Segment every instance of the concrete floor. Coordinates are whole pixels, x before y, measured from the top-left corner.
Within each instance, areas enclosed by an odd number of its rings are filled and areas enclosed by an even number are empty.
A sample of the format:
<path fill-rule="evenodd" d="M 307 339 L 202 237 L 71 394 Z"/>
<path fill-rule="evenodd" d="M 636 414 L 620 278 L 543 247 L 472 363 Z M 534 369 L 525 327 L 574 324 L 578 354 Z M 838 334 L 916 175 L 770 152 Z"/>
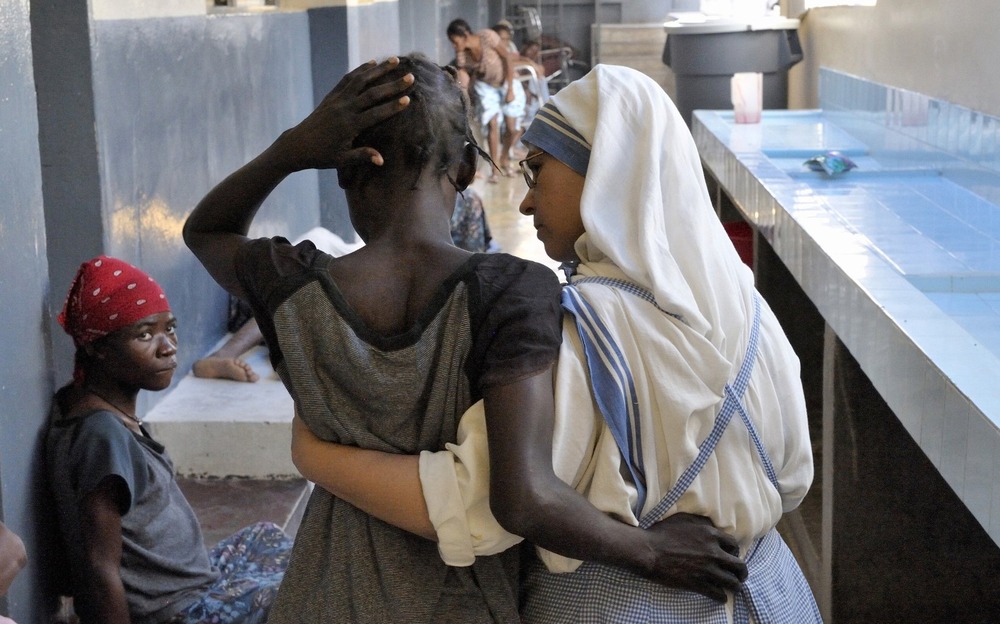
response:
<path fill-rule="evenodd" d="M 559 263 L 547 257 L 541 242 L 537 239 L 531 218 L 521 215 L 518 209 L 526 191 L 526 186 L 519 170 L 510 177 L 499 177 L 496 184 L 488 184 L 484 178 L 477 178 L 471 187 L 482 196 L 489 226 L 495 241 L 504 252 L 541 263 L 557 271 Z M 481 163 L 480 174 L 485 176 L 488 172 L 486 165 Z"/>
<path fill-rule="evenodd" d="M 210 547 L 242 528 L 261 521 L 272 522 L 285 530 L 287 534 L 294 536 L 299 524 L 311 486 L 303 479 L 249 479 L 227 478 L 178 478 L 178 483 L 194 509 L 202 526 L 205 543 Z"/>

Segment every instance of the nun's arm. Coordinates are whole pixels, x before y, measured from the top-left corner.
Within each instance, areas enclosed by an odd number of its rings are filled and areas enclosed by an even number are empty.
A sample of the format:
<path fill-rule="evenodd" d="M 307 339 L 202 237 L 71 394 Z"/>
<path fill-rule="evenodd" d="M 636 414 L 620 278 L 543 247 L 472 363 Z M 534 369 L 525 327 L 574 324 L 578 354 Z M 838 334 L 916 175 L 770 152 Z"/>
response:
<path fill-rule="evenodd" d="M 739 553 L 735 540 L 717 529 L 706 519 L 686 515 L 644 530 L 618 521 L 600 511 L 578 492 L 557 477 L 552 468 L 552 447 L 554 412 L 551 370 L 507 385 L 488 388 L 485 397 L 490 463 L 490 507 L 502 527 L 538 546 L 567 557 L 622 567 L 667 586 L 693 590 L 720 601 L 726 600 L 725 591 L 735 591 L 746 576 L 745 564 L 732 553 Z"/>

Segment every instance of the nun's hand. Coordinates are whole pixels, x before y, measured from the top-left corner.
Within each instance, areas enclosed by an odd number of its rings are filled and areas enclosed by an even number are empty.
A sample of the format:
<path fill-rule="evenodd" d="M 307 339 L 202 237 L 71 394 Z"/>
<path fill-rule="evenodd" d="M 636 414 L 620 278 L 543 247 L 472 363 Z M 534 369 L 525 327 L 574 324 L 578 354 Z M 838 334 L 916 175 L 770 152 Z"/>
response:
<path fill-rule="evenodd" d="M 695 592 L 720 602 L 726 602 L 728 593 L 739 591 L 742 582 L 747 578 L 747 566 L 739 557 L 739 547 L 735 539 L 715 527 L 709 518 L 685 513 L 677 513 L 654 525 L 649 529 L 654 549 L 658 554 L 654 570 L 647 576 L 652 580 L 673 588 Z"/>

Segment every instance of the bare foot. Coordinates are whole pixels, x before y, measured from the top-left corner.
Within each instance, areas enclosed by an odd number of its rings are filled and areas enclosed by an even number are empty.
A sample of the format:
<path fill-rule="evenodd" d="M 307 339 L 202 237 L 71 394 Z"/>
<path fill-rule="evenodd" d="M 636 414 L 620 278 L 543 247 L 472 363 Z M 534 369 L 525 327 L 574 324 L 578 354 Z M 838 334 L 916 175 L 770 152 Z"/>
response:
<path fill-rule="evenodd" d="M 248 363 L 238 358 L 230 358 L 209 356 L 196 361 L 191 368 L 195 377 L 217 379 L 227 379 L 235 381 L 252 383 L 258 381 L 259 377 Z"/>

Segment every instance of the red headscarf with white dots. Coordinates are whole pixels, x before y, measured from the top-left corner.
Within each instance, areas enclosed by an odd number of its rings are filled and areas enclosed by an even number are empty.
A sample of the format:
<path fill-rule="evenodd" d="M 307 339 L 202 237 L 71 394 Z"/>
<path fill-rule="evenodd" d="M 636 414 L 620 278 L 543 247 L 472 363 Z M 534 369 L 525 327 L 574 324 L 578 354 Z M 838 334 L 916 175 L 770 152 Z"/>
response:
<path fill-rule="evenodd" d="M 105 256 L 99 256 L 82 264 L 70 288 L 63 310 L 57 320 L 78 348 L 154 314 L 169 311 L 170 307 L 162 288 L 145 272 L 121 260 Z"/>

